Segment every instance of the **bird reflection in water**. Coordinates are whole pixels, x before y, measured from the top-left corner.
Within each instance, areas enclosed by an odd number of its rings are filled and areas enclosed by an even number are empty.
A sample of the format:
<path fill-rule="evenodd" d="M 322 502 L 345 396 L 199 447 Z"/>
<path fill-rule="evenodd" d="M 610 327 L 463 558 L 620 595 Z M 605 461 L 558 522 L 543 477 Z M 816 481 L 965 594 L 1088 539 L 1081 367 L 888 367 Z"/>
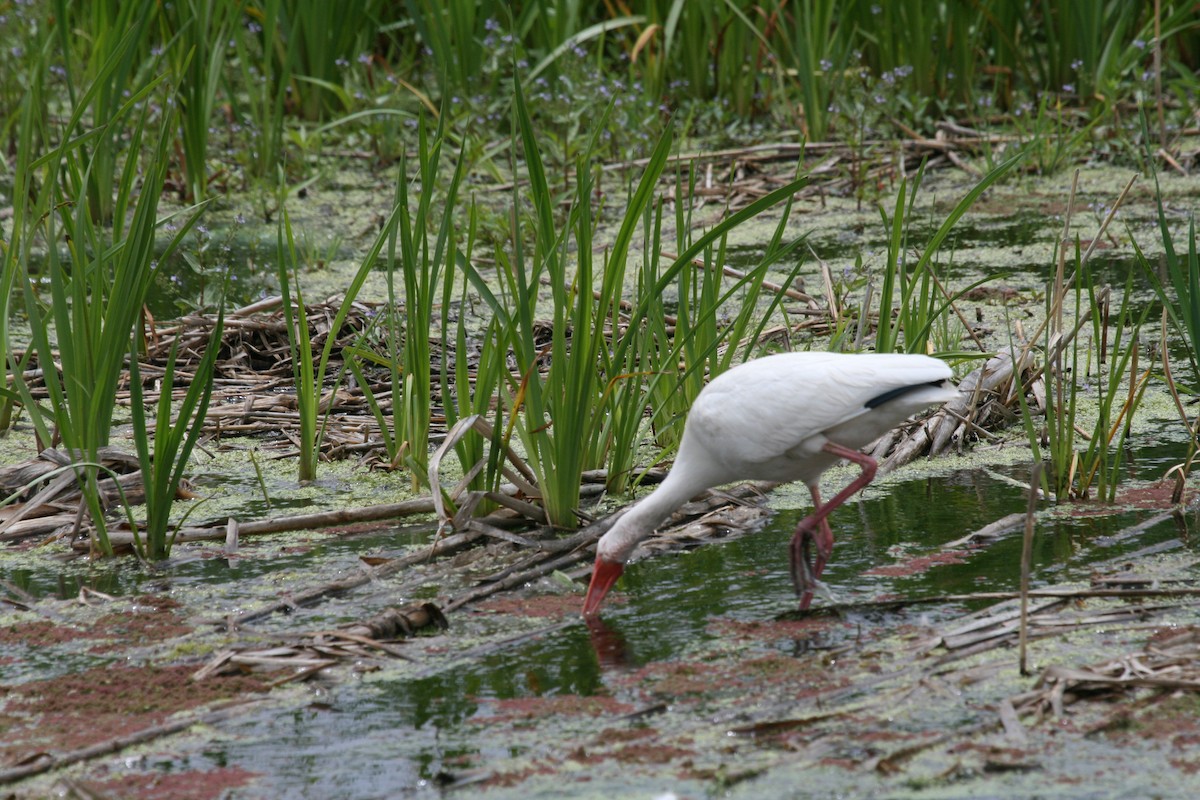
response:
<path fill-rule="evenodd" d="M 590 643 L 602 670 L 611 670 L 626 669 L 636 664 L 624 636 L 621 633 L 607 624 L 596 614 L 584 618 L 589 632 Z"/>

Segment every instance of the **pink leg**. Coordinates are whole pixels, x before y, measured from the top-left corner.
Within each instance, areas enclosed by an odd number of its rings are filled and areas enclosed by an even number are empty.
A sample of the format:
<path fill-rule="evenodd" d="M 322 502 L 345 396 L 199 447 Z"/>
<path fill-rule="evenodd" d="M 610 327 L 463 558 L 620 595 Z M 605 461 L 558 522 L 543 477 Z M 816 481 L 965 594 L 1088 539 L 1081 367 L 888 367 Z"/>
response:
<path fill-rule="evenodd" d="M 825 504 L 821 504 L 818 487 L 814 485 L 810 487 L 815 510 L 798 524 L 790 546 L 790 563 L 793 582 L 800 599 L 800 610 L 806 610 L 811 602 L 813 586 L 822 573 L 833 548 L 833 536 L 827 518 L 831 512 L 868 484 L 875 476 L 877 463 L 874 459 L 860 452 L 828 441 L 822 449 L 827 452 L 858 464 L 862 470 L 860 475 Z M 817 549 L 815 564 L 810 566 L 809 555 L 809 539 L 815 539 Z"/>

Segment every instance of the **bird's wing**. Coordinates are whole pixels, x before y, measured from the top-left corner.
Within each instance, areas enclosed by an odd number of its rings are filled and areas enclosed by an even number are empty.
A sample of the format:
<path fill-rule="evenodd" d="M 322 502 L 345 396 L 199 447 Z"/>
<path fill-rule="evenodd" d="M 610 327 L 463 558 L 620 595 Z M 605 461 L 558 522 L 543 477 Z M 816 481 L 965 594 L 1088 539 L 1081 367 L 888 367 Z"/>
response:
<path fill-rule="evenodd" d="M 869 412 L 868 403 L 896 389 L 949 378 L 952 372 L 943 362 L 922 355 L 853 355 L 826 353 L 793 353 L 776 355 L 750 361 L 719 376 L 701 394 L 689 413 L 688 426 L 709 452 L 719 453 L 726 462 L 756 463 L 787 455 L 800 456 L 806 450 L 817 451 L 825 441 L 819 434 Z"/>

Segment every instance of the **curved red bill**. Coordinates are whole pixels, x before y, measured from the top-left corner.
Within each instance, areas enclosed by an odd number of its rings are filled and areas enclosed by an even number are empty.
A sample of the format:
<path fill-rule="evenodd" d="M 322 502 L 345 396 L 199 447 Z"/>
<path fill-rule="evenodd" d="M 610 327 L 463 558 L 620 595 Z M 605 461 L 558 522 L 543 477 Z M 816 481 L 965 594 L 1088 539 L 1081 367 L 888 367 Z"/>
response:
<path fill-rule="evenodd" d="M 582 612 L 583 616 L 592 616 L 596 614 L 606 595 L 613 585 L 623 572 L 624 565 L 598 556 L 595 562 L 591 579 Z"/>

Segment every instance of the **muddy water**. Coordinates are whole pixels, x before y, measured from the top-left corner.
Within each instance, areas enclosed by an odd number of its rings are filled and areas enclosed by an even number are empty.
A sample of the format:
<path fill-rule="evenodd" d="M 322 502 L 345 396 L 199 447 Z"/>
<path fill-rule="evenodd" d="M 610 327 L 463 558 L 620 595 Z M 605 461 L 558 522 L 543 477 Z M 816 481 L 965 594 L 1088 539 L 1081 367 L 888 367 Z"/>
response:
<path fill-rule="evenodd" d="M 697 661 L 711 665 L 699 677 L 718 690 L 732 662 L 773 654 L 797 663 L 825 664 L 829 648 L 854 640 L 871 641 L 894 626 L 934 625 L 966 610 L 955 604 L 849 613 L 836 628 L 814 636 L 775 637 L 748 647 L 729 627 L 749 630 L 791 617 L 794 603 L 786 567 L 785 546 L 803 509 L 781 509 L 761 532 L 691 551 L 632 564 L 603 618 L 623 646 L 618 665 L 597 652 L 585 625 L 571 620 L 578 596 L 567 597 L 561 623 L 541 637 L 475 657 L 417 656 L 421 664 L 326 683 L 320 680 L 293 691 L 284 705 L 219 724 L 170 768 L 200 770 L 233 766 L 264 773 L 241 797 L 435 797 L 447 786 L 507 763 L 515 787 L 490 786 L 498 796 L 648 796 L 647 787 L 683 789 L 685 796 L 707 796 L 708 782 L 674 777 L 686 771 L 648 750 L 643 759 L 631 758 L 626 775 L 592 772 L 586 758 L 561 744 L 573 741 L 583 750 L 596 733 L 616 727 L 639 727 L 627 717 L 647 706 L 678 727 L 723 723 L 707 718 L 725 707 L 717 700 L 695 703 L 695 690 L 663 688 L 648 693 L 629 682 L 630 677 Z M 913 560 L 1024 505 L 1021 490 L 978 469 L 896 483 L 840 510 L 831 520 L 838 543 L 825 578 L 841 603 L 880 597 L 1011 590 L 1016 585 L 1021 537 L 1013 533 L 981 552 L 939 562 Z M 1085 580 L 1095 562 L 1118 560 L 1136 550 L 1183 547 L 1174 524 L 1160 524 L 1132 537 L 1111 538 L 1146 514 L 1132 511 L 1099 517 L 1060 516 L 1041 523 L 1035 542 L 1035 585 Z M 438 645 L 453 652 L 501 641 L 525 623 L 463 615 Z M 1167 460 L 1148 449 L 1137 456 L 1129 478 L 1158 476 Z M 556 795 L 553 781 L 530 777 L 552 769 L 564 771 Z M 1018 479 L 1028 473 L 1025 464 L 1002 469 Z M 764 702 L 750 691 L 746 704 Z"/>

